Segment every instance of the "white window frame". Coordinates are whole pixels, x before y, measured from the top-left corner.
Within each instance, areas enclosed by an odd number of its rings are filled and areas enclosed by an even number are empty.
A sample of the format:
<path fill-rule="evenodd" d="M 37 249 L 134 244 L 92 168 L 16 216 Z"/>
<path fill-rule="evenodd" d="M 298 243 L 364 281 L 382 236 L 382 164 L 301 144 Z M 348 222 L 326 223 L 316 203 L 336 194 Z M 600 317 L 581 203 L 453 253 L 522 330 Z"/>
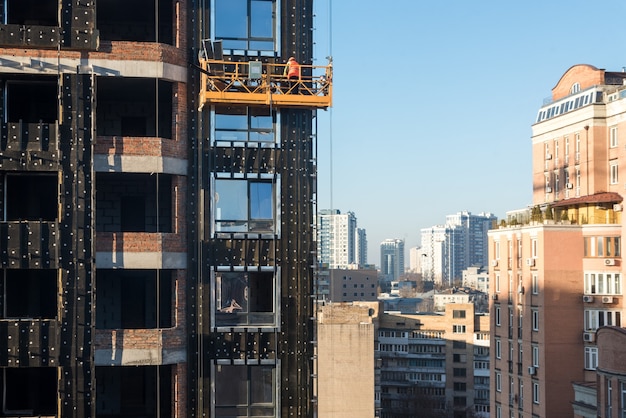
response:
<path fill-rule="evenodd" d="M 609 128 L 610 148 L 616 148 L 618 145 L 618 127 L 616 126 L 612 126 Z"/>
<path fill-rule="evenodd" d="M 535 404 L 539 404 L 540 402 L 540 398 L 539 383 L 537 382 L 533 382 L 533 403 Z"/>
<path fill-rule="evenodd" d="M 587 370 L 596 370 L 598 363 L 598 348 L 594 346 L 584 346 L 584 368 Z"/>
<path fill-rule="evenodd" d="M 532 366 L 535 367 L 539 367 L 539 346 L 535 345 L 533 345 L 532 348 Z"/>
<path fill-rule="evenodd" d="M 502 391 L 501 377 L 501 373 L 498 371 L 496 371 L 495 376 L 496 383 L 495 385 L 497 393 Z"/>
<path fill-rule="evenodd" d="M 536 309 L 532 309 L 531 313 L 532 321 L 532 330 L 538 332 L 539 330 L 539 311 Z"/>
<path fill-rule="evenodd" d="M 539 285 L 538 274 L 534 273 L 532 274 L 531 283 L 531 290 L 533 295 L 538 295 L 539 293 Z"/>
<path fill-rule="evenodd" d="M 495 309 L 495 325 L 497 326 L 501 326 L 501 310 L 500 306 L 496 306 Z"/>
<path fill-rule="evenodd" d="M 617 160 L 613 160 L 609 162 L 610 183 L 611 184 L 618 184 L 619 182 L 619 177 L 618 172 L 619 164 Z"/>
<path fill-rule="evenodd" d="M 496 339 L 495 342 L 495 355 L 496 359 L 501 359 L 501 341 L 500 339 Z"/>

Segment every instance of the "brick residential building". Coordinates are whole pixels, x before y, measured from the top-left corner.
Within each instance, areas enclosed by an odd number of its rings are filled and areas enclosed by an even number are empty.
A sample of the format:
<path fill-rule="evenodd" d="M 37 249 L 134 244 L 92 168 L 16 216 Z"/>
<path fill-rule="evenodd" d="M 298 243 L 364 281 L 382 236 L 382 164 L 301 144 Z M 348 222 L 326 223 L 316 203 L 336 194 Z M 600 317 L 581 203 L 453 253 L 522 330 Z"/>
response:
<path fill-rule="evenodd" d="M 619 167 L 625 160 L 624 138 L 626 109 L 624 105 L 626 73 L 605 71 L 588 65 L 575 65 L 563 74 L 552 91 L 552 99 L 541 107 L 532 130 L 533 180 L 533 208 L 525 213 L 517 212 L 509 217 L 507 225 L 489 232 L 490 279 L 492 330 L 492 412 L 495 417 L 523 416 L 542 417 L 571 416 L 607 416 L 605 410 L 595 410 L 591 399 L 600 363 L 610 364 L 609 359 L 597 360 L 604 351 L 598 338 L 603 326 L 621 326 L 621 316 L 624 308 L 621 247 L 624 182 L 619 176 Z"/>

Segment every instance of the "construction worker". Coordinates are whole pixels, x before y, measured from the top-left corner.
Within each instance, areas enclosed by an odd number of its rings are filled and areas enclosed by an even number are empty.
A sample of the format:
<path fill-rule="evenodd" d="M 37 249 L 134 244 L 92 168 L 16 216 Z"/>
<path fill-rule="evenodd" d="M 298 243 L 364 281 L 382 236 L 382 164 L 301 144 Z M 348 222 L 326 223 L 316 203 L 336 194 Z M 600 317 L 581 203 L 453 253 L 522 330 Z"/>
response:
<path fill-rule="evenodd" d="M 298 85 L 298 81 L 300 80 L 301 74 L 300 70 L 300 66 L 293 56 L 289 58 L 289 59 L 284 69 L 283 76 L 288 79 L 289 91 L 292 92 L 298 93 L 299 90 Z"/>

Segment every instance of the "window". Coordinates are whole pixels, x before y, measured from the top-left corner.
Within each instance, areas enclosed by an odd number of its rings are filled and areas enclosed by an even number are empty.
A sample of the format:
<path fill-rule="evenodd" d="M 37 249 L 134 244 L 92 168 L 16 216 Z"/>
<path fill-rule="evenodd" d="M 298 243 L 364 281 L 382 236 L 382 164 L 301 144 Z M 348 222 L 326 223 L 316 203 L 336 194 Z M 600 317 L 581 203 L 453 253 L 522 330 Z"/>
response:
<path fill-rule="evenodd" d="M 274 142 L 275 138 L 274 134 L 277 118 L 276 112 L 270 112 L 269 108 L 261 107 L 229 106 L 231 107 L 216 107 L 214 113 L 214 129 L 215 133 L 214 137 L 216 141 L 241 142 Z"/>
<path fill-rule="evenodd" d="M 235 179 L 216 179 L 214 199 L 216 232 L 248 232 L 271 233 L 275 232 L 275 200 L 274 191 L 276 186 L 272 181 Z"/>
<path fill-rule="evenodd" d="M 626 417 L 626 382 L 620 382 L 620 399 L 619 397 L 620 403 L 620 412 L 622 413 L 621 417 Z"/>
<path fill-rule="evenodd" d="M 584 284 L 584 293 L 588 295 L 593 295 L 595 294 L 602 295 L 606 294 L 611 295 L 621 295 L 622 293 L 621 277 L 619 273 L 603 273 L 597 272 L 591 273 L 585 273 Z"/>
<path fill-rule="evenodd" d="M 576 82 L 576 83 L 573 84 L 570 89 L 570 94 L 574 94 L 580 92 L 580 84 Z"/>
<path fill-rule="evenodd" d="M 241 417 L 276 416 L 275 399 L 276 395 L 275 390 L 277 379 L 275 365 L 256 365 L 252 366 L 242 365 L 215 365 L 215 372 L 215 417 L 230 417 L 234 415 Z"/>
<path fill-rule="evenodd" d="M 533 346 L 532 349 L 532 366 L 535 367 L 539 367 L 539 347 L 537 346 Z"/>
<path fill-rule="evenodd" d="M 601 310 L 585 310 L 585 321 L 585 331 L 593 331 L 597 330 L 600 326 L 614 326 L 621 327 L 621 311 Z"/>
<path fill-rule="evenodd" d="M 495 355 L 496 359 L 501 359 L 501 341 L 502 340 L 498 339 L 495 341 L 496 345 Z"/>
<path fill-rule="evenodd" d="M 583 237 L 584 251 L 584 257 L 621 257 L 621 237 L 590 236 Z"/>
<path fill-rule="evenodd" d="M 584 353 L 585 361 L 585 369 L 590 370 L 595 370 L 597 366 L 598 356 L 598 351 L 597 347 L 591 347 L 587 346 L 589 347 L 585 347 L 585 355 Z"/>
<path fill-rule="evenodd" d="M 500 291 L 500 274 L 498 273 L 496 273 L 495 278 L 495 290 L 498 294 Z"/>
<path fill-rule="evenodd" d="M 213 0 L 211 9 L 214 10 L 214 16 L 215 26 L 213 39 L 223 40 L 223 48 L 227 49 L 260 51 L 273 54 L 276 49 L 276 20 L 275 5 L 273 0 Z"/>
<path fill-rule="evenodd" d="M 273 271 L 245 271 L 237 272 L 217 271 L 215 275 L 215 320 L 216 326 L 253 325 L 272 325 L 276 324 L 275 293 L 278 274 Z"/>
<path fill-rule="evenodd" d="M 465 333 L 466 331 L 466 326 L 464 325 L 453 325 L 453 333 Z"/>
<path fill-rule="evenodd" d="M 609 128 L 610 144 L 610 148 L 614 148 L 618 146 L 618 130 L 617 126 L 614 126 Z"/>
<path fill-rule="evenodd" d="M 0 273 L 0 279 L 2 279 L 3 294 L 0 300 L 2 307 L 0 318 L 38 318 L 53 319 L 57 317 L 57 271 L 50 269 L 2 269 Z"/>
<path fill-rule="evenodd" d="M 613 184 L 618 184 L 619 180 L 618 179 L 618 162 L 616 161 L 610 161 L 610 183 Z"/>
<path fill-rule="evenodd" d="M 497 370 L 495 375 L 496 381 L 496 390 L 497 392 L 501 392 L 502 388 L 502 384 L 501 373 L 498 371 Z"/>
<path fill-rule="evenodd" d="M 500 315 L 501 311 L 500 306 L 496 306 L 495 309 L 495 322 L 496 326 L 500 326 L 501 324 L 501 319 Z"/>
<path fill-rule="evenodd" d="M 538 396 L 540 395 L 539 390 L 539 383 L 535 382 L 533 382 L 533 403 L 535 404 L 539 404 L 540 397 Z"/>
<path fill-rule="evenodd" d="M 34 220 L 53 221 L 57 219 L 58 203 L 58 180 L 57 175 L 41 174 L 22 173 L 18 174 L 7 174 L 4 178 L 0 174 L 0 182 L 3 181 L 5 186 L 3 199 L 5 203 L 5 221 L 30 220 Z M 28 189 L 28 193 L 23 192 Z"/>
<path fill-rule="evenodd" d="M 458 363 L 466 363 L 467 359 L 467 355 L 465 354 L 453 354 L 453 362 Z"/>
<path fill-rule="evenodd" d="M 495 241 L 494 243 L 494 247 L 495 259 L 498 260 L 500 259 L 500 243 L 499 241 Z"/>
<path fill-rule="evenodd" d="M 456 340 L 454 341 L 453 342 L 453 348 L 456 349 L 465 349 L 466 347 L 466 342 L 464 341 L 460 341 Z"/>
<path fill-rule="evenodd" d="M 453 376 L 456 377 L 465 377 L 466 375 L 466 369 L 464 368 L 453 368 Z"/>
<path fill-rule="evenodd" d="M 532 317 L 532 327 L 533 331 L 539 331 L 539 311 L 536 309 L 532 309 L 531 313 Z"/>
<path fill-rule="evenodd" d="M 532 277 L 531 288 L 532 294 L 537 295 L 539 292 L 538 276 L 537 274 L 533 274 Z"/>
<path fill-rule="evenodd" d="M 7 367 L 0 370 L 0 391 L 3 395 L 2 400 L 2 416 L 54 416 L 57 412 L 57 377 L 58 367 Z"/>
<path fill-rule="evenodd" d="M 538 254 L 537 241 L 537 239 L 535 238 L 531 240 L 531 257 L 533 258 L 537 258 Z"/>
<path fill-rule="evenodd" d="M 466 318 L 466 311 L 464 310 L 453 310 L 453 318 Z"/>
<path fill-rule="evenodd" d="M 453 388 L 454 386 L 454 391 L 462 391 L 462 392 L 466 391 L 466 383 L 464 382 L 454 382 Z"/>

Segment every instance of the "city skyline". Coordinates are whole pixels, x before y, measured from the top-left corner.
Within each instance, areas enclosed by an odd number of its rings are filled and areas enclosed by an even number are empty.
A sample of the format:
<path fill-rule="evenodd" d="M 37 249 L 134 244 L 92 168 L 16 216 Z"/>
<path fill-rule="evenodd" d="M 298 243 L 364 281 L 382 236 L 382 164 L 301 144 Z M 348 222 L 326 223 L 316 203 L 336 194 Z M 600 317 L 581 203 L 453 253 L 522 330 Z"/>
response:
<path fill-rule="evenodd" d="M 379 7 L 375 1 L 366 0 L 356 10 L 346 2 L 316 2 L 316 63 L 323 64 L 327 55 L 333 56 L 335 86 L 333 108 L 318 115 L 318 207 L 356 212 L 360 227 L 368 230 L 368 262 L 380 266 L 378 244 L 388 238 L 405 239 L 407 249 L 419 245 L 421 228 L 436 224 L 447 214 L 462 211 L 494 213 L 500 220 L 508 211 L 527 207 L 532 203 L 530 128 L 544 99 L 549 97 L 556 78 L 574 65 L 585 63 L 609 70 L 620 70 L 626 63 L 617 55 L 597 46 L 609 39 L 624 39 L 618 25 L 605 25 L 601 31 L 580 30 L 568 31 L 566 36 L 550 36 L 554 21 L 577 22 L 589 13 L 589 2 L 571 1 L 507 3 L 486 1 L 479 4 L 456 1 L 446 3 L 398 1 L 393 8 Z M 618 15 L 626 10 L 626 3 L 610 1 L 604 6 Z M 342 27 L 344 21 L 352 22 L 349 29 Z M 398 72 L 404 75 L 396 81 L 393 76 Z M 372 22 L 376 22 L 377 31 L 372 33 Z"/>

